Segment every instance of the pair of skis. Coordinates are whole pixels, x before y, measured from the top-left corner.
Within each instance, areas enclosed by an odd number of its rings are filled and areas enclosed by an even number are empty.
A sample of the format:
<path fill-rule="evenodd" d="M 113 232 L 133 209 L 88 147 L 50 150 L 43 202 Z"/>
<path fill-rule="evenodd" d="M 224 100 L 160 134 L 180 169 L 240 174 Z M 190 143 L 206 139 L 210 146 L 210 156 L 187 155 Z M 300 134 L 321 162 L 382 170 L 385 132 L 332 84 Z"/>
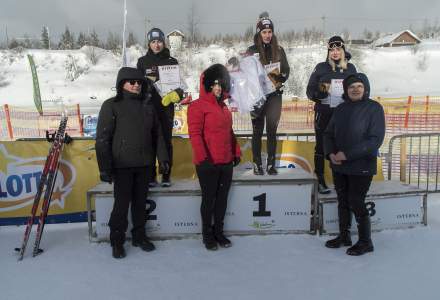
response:
<path fill-rule="evenodd" d="M 72 141 L 71 137 L 67 135 L 66 130 L 68 116 L 63 116 L 60 122 L 58 129 L 53 135 L 46 131 L 46 137 L 47 141 L 52 143 L 43 170 L 34 199 L 30 215 L 27 220 L 22 246 L 14 249 L 19 252 L 19 261 L 23 259 L 26 248 L 31 232 L 33 224 L 36 219 L 36 214 L 40 203 L 40 199 L 44 191 L 43 201 L 37 229 L 33 252 L 34 257 L 44 251 L 39 247 L 46 219 L 48 212 L 53 191 L 55 184 L 61 156 L 64 145 L 69 143 Z"/>

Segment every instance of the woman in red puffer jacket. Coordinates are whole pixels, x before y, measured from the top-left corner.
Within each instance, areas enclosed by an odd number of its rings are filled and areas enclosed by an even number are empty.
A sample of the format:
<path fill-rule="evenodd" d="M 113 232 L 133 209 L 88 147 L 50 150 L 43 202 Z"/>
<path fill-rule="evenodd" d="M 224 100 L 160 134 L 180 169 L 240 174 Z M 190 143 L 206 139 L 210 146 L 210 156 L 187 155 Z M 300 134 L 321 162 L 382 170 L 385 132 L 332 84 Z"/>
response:
<path fill-rule="evenodd" d="M 193 150 L 193 158 L 202 191 L 201 213 L 203 242 L 208 250 L 216 250 L 218 244 L 222 247 L 230 247 L 232 242 L 223 235 L 223 222 L 226 210 L 228 195 L 232 180 L 233 166 L 240 164 L 240 148 L 235 138 L 232 127 L 232 115 L 224 101 L 227 97 L 230 85 L 229 74 L 223 65 L 215 64 L 204 71 L 201 76 L 200 85 L 200 95 L 199 99 L 191 103 L 188 110 L 188 117 L 189 135 Z"/>

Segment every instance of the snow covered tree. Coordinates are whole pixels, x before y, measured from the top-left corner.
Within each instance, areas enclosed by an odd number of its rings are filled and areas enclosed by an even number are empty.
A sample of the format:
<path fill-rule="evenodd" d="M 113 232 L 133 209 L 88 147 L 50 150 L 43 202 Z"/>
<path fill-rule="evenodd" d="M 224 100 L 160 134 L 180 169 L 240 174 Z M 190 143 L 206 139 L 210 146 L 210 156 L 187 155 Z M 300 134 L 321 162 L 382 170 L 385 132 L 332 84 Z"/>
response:
<path fill-rule="evenodd" d="M 127 43 L 126 46 L 129 47 L 134 45 L 138 43 L 138 41 L 135 36 L 133 32 L 130 31 L 128 37 Z"/>
<path fill-rule="evenodd" d="M 108 50 L 110 50 L 115 53 L 119 53 L 121 49 L 122 44 L 122 40 L 120 36 L 112 32 L 109 32 L 105 48 Z"/>
<path fill-rule="evenodd" d="M 41 40 L 42 48 L 45 49 L 49 49 L 50 45 L 49 36 L 48 30 L 46 26 L 44 26 L 42 32 L 41 36 Z"/>
<path fill-rule="evenodd" d="M 87 45 L 88 42 L 85 33 L 81 32 L 80 31 L 77 41 L 77 46 L 78 48 L 82 48 L 83 46 Z"/>
<path fill-rule="evenodd" d="M 95 30 L 93 30 L 89 37 L 89 43 L 87 43 L 91 46 L 98 47 L 100 46 L 100 41 L 98 35 Z"/>
<path fill-rule="evenodd" d="M 251 25 L 249 25 L 246 29 L 244 33 L 243 39 L 246 41 L 251 41 L 253 40 L 254 32 L 254 27 Z"/>
<path fill-rule="evenodd" d="M 62 34 L 61 39 L 58 46 L 58 49 L 65 50 L 75 49 L 74 48 L 75 44 L 73 32 L 72 34 L 67 26 L 66 27 L 65 32 Z"/>

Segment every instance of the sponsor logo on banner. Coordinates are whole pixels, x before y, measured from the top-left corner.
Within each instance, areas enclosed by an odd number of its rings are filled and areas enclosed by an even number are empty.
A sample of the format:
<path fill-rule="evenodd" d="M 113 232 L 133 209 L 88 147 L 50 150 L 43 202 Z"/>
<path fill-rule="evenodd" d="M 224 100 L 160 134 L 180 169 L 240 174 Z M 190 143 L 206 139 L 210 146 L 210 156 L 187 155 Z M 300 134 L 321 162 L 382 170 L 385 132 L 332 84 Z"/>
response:
<path fill-rule="evenodd" d="M 183 124 L 183 122 L 182 118 L 178 117 L 175 117 L 174 121 L 173 122 L 173 129 L 177 131 L 178 131 L 182 130 L 184 122 Z"/>
<path fill-rule="evenodd" d="M 309 162 L 304 158 L 295 154 L 289 153 L 284 153 L 276 156 L 279 158 L 276 160 L 276 164 L 278 168 L 300 168 L 309 173 L 313 173 L 312 168 Z"/>
<path fill-rule="evenodd" d="M 11 155 L 7 151 L 4 145 L 0 144 L 0 212 L 14 211 L 32 204 L 41 178 L 42 171 L 47 157 L 41 157 L 23 158 Z M 66 198 L 71 191 L 76 178 L 76 173 L 74 167 L 68 162 L 61 159 L 53 191 L 51 205 L 58 205 L 63 210 Z"/>
<path fill-rule="evenodd" d="M 269 229 L 276 226 L 275 221 L 276 220 L 266 221 L 268 222 L 256 221 L 256 220 L 251 224 L 249 226 L 256 229 L 261 230 Z"/>

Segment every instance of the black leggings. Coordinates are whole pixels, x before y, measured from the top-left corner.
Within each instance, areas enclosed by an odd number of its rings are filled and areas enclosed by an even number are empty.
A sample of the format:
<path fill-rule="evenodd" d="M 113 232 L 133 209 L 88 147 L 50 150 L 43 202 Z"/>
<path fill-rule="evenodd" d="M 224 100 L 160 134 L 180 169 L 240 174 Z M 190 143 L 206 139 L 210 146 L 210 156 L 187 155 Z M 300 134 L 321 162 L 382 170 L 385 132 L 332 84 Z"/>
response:
<path fill-rule="evenodd" d="M 281 114 L 282 100 L 282 95 L 278 93 L 275 93 L 270 95 L 264 105 L 259 110 L 254 112 L 257 116 L 252 118 L 252 125 L 253 129 L 252 140 L 252 146 L 253 160 L 257 165 L 261 165 L 262 163 L 261 157 L 262 139 L 265 123 L 266 120 L 267 146 L 268 160 L 274 160 L 270 162 L 274 164 L 277 142 L 276 134 Z"/>
<path fill-rule="evenodd" d="M 201 212 L 202 224 L 205 228 L 213 224 L 222 231 L 224 217 L 226 212 L 228 195 L 230 188 L 232 179 L 233 169 L 232 163 L 228 164 L 212 165 L 196 165 L 196 170 L 199 180 L 202 192 Z"/>
<path fill-rule="evenodd" d="M 325 159 L 324 155 L 323 136 L 325 130 L 330 120 L 332 115 L 332 111 L 326 112 L 319 112 L 315 111 L 315 120 L 314 124 L 315 132 L 315 138 L 316 140 L 314 157 L 315 171 L 316 175 L 320 176 L 324 176 L 324 163 Z"/>
<path fill-rule="evenodd" d="M 164 111 L 159 112 L 159 120 L 161 124 L 162 131 L 169 158 L 169 170 L 168 174 L 162 174 L 169 177 L 171 174 L 171 169 L 173 162 L 173 154 L 172 137 L 174 121 L 174 105 L 172 104 L 168 106 L 160 108 Z M 156 181 L 156 162 L 151 171 L 151 177 L 149 180 L 150 183 Z M 153 145 L 153 157 L 157 157 L 157 145 L 156 140 Z"/>
<path fill-rule="evenodd" d="M 150 167 L 141 167 L 137 168 L 113 169 L 114 183 L 114 203 L 109 222 L 110 232 L 110 238 L 112 245 L 117 244 L 122 244 L 125 240 L 125 234 L 128 224 L 128 212 L 130 203 L 131 201 L 131 210 L 133 226 L 132 232 L 132 236 L 141 238 L 145 235 L 146 213 L 146 203 L 148 191 L 148 177 L 150 173 Z"/>

